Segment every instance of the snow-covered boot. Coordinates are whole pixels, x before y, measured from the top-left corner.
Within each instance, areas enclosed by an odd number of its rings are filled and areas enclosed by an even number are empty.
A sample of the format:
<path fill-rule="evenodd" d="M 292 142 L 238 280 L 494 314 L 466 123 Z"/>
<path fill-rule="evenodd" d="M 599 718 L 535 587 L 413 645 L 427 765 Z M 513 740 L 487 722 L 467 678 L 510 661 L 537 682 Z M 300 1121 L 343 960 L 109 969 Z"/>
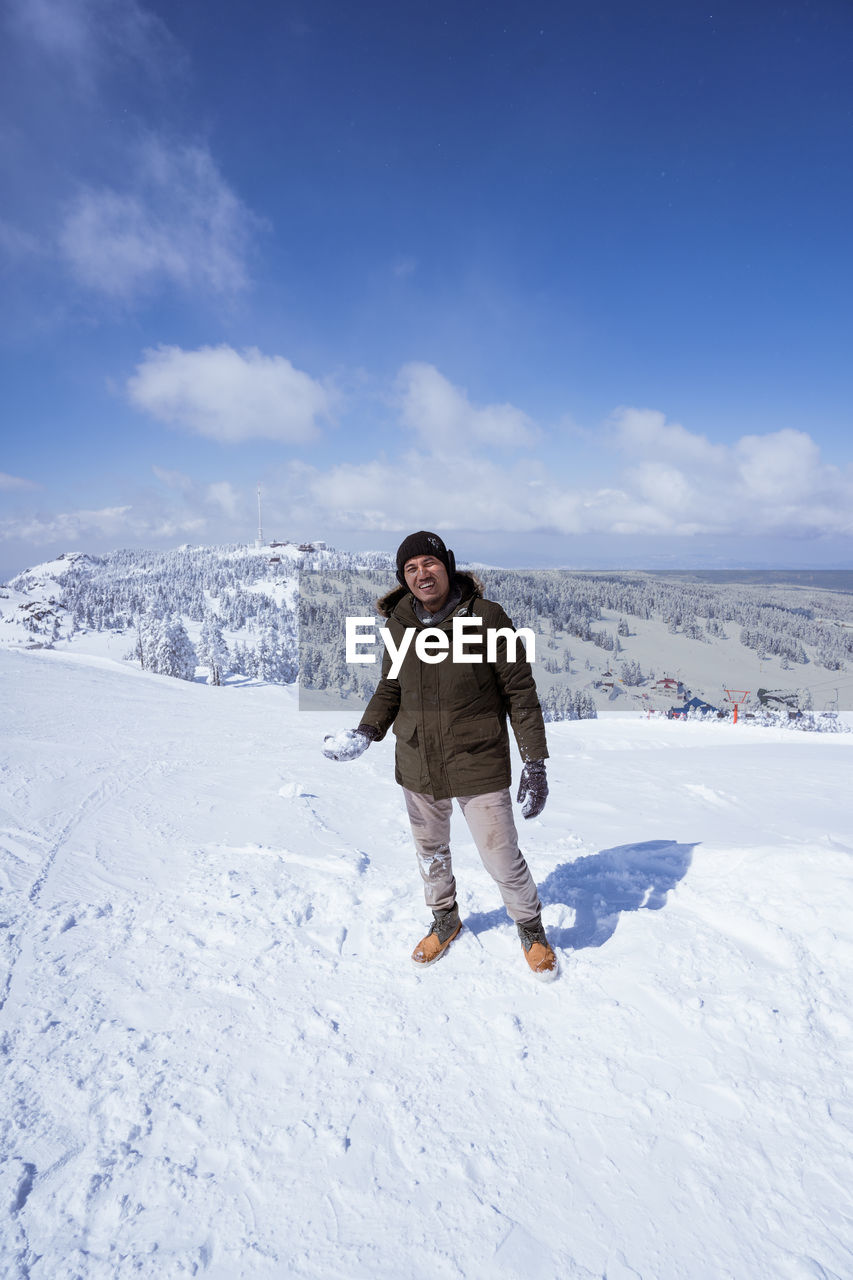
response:
<path fill-rule="evenodd" d="M 449 945 L 456 937 L 462 928 L 457 905 L 447 911 L 433 911 L 433 923 L 429 932 L 417 945 L 412 954 L 412 960 L 419 967 L 425 967 L 433 963 L 442 955 Z"/>
<path fill-rule="evenodd" d="M 527 962 L 535 976 L 541 980 L 547 981 L 557 977 L 557 962 L 555 954 L 548 942 L 541 920 L 541 915 L 532 920 L 517 923 L 517 929 Z"/>

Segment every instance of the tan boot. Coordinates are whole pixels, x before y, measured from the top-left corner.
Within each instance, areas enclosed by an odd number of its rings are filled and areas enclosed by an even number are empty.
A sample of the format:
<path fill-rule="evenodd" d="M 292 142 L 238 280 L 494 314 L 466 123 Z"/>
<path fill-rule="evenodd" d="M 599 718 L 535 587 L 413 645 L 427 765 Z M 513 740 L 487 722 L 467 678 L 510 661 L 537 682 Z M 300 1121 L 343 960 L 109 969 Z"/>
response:
<path fill-rule="evenodd" d="M 457 908 L 455 904 L 450 910 L 443 912 L 434 912 L 433 925 L 429 932 L 417 945 L 412 954 L 412 960 L 419 967 L 426 967 L 441 957 L 450 944 L 458 935 L 462 927 Z"/>
<path fill-rule="evenodd" d="M 527 962 L 534 975 L 543 982 L 553 980 L 558 974 L 557 959 L 547 940 L 540 916 L 533 920 L 517 924 L 517 928 Z"/>

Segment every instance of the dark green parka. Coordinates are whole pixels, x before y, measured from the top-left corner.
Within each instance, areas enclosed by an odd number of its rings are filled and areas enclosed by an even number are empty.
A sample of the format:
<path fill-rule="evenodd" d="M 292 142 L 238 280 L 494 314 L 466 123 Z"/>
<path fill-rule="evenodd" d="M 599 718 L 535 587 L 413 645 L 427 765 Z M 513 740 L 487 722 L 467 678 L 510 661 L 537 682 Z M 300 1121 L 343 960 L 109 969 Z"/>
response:
<path fill-rule="evenodd" d="M 454 616 L 482 616 L 482 642 L 475 644 L 466 637 L 467 651 L 482 653 L 482 663 L 454 663 L 450 652 L 438 663 L 425 663 L 417 656 L 413 637 L 396 679 L 390 679 L 391 656 L 386 649 L 379 684 L 360 722 L 375 727 L 381 739 L 392 725 L 396 736 L 396 781 L 411 791 L 442 798 L 483 794 L 509 787 L 511 775 L 507 720 L 509 716 L 523 762 L 548 757 L 543 718 L 530 665 L 524 658 L 524 644 L 518 643 L 516 661 L 509 661 L 504 637 L 497 641 L 497 661 L 486 663 L 486 633 L 489 628 L 513 628 L 510 620 L 499 604 L 483 599 L 481 584 L 470 574 L 458 573 L 455 580 L 463 592 L 461 602 L 438 627 L 451 637 Z M 420 622 L 414 611 L 412 595 L 407 587 L 398 587 L 376 603 L 398 648 L 407 627 L 420 631 L 434 624 Z"/>

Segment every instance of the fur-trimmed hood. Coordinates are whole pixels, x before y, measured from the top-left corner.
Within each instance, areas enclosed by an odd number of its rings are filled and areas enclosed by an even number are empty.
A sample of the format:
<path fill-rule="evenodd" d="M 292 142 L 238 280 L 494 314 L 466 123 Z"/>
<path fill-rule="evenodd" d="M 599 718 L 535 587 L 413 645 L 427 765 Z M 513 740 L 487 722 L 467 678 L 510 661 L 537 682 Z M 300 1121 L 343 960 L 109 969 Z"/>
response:
<path fill-rule="evenodd" d="M 376 601 L 376 607 L 379 614 L 388 619 L 396 607 L 404 597 L 411 594 L 408 587 L 398 585 Z M 472 572 L 456 571 L 453 582 L 461 588 L 463 601 L 473 594 L 476 597 L 483 597 L 484 591 L 483 584 Z"/>

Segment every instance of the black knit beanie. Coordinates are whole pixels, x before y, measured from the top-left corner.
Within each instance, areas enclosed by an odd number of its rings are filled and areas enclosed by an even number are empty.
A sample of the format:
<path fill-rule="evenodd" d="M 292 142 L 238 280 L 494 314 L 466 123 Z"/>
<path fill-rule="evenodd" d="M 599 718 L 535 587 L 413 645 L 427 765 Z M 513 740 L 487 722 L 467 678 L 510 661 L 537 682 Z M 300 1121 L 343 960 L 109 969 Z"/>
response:
<path fill-rule="evenodd" d="M 396 554 L 397 578 L 401 585 L 406 585 L 403 569 L 406 563 L 413 558 L 424 555 L 434 556 L 444 564 L 451 580 L 455 574 L 455 558 L 453 552 L 448 550 L 443 541 L 437 534 L 422 530 L 411 534 L 400 544 Z"/>

